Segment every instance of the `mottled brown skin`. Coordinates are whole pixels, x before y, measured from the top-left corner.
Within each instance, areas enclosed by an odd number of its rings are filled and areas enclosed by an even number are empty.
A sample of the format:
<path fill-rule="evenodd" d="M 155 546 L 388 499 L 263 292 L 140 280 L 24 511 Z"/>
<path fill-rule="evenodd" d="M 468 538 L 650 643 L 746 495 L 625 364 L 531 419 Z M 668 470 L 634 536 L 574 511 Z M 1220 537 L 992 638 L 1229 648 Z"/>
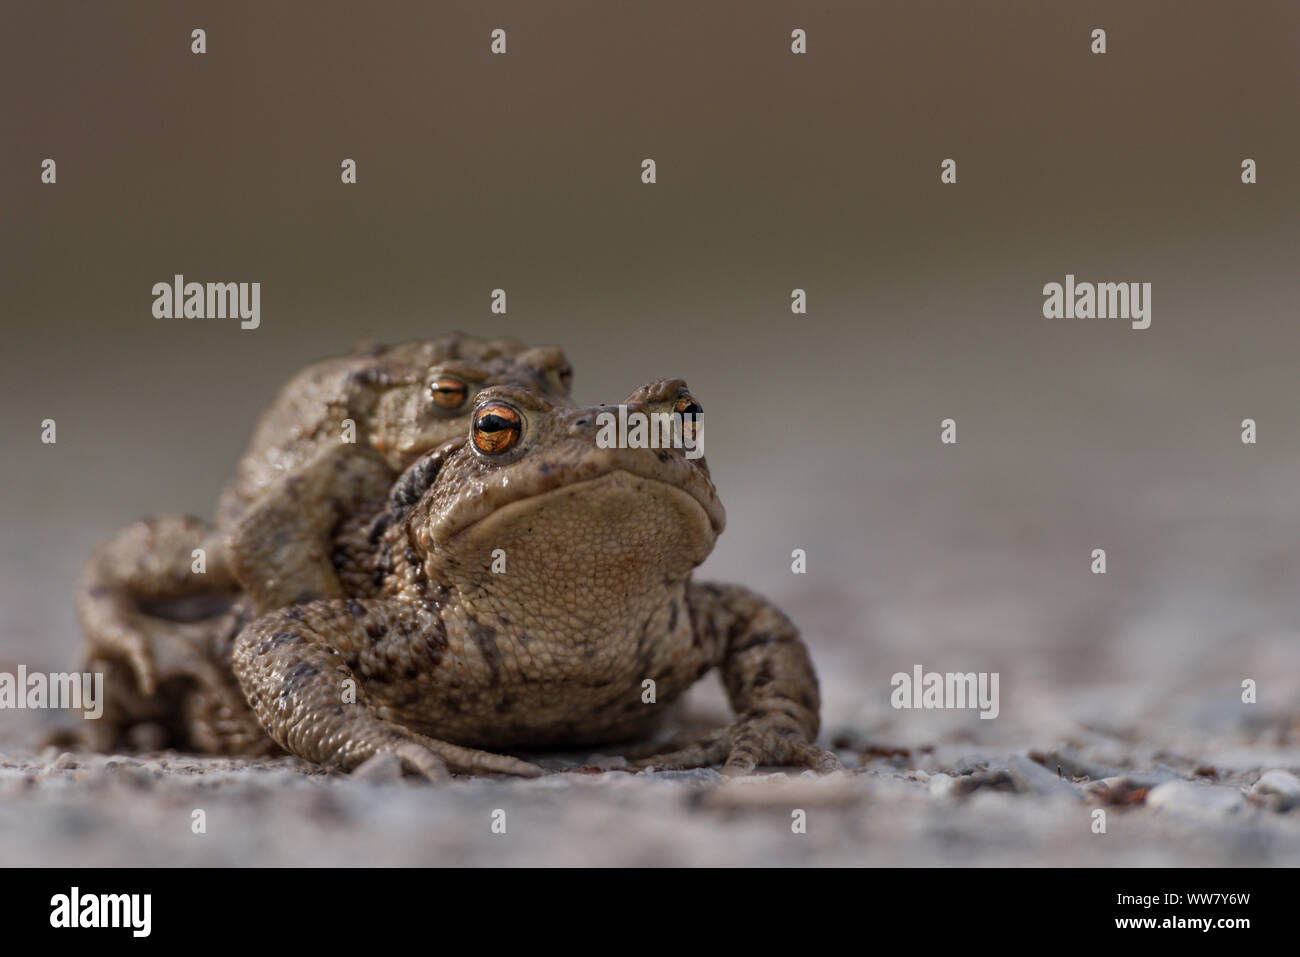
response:
<path fill-rule="evenodd" d="M 345 596 L 330 557 L 333 529 L 362 503 L 384 497 L 397 474 L 423 453 L 464 431 L 475 393 L 487 385 L 510 382 L 559 398 L 568 395 L 570 370 L 561 350 L 551 347 L 527 348 L 513 339 L 486 340 L 454 334 L 392 346 L 362 346 L 349 355 L 312 364 L 289 381 L 263 416 L 218 505 L 214 525 L 189 516 L 160 516 L 131 525 L 95 551 L 85 568 L 79 590 L 79 612 L 87 638 L 87 659 L 101 667 L 112 662 L 121 690 L 122 722 L 171 707 L 151 700 L 162 682 L 207 681 L 194 671 L 194 651 L 208 655 L 215 643 L 229 640 L 240 621 L 236 610 L 261 612 L 300 601 Z M 435 401 L 431 385 L 450 374 L 466 385 L 462 406 L 448 409 Z M 206 573 L 192 572 L 192 552 L 199 547 L 206 551 Z"/>
<path fill-rule="evenodd" d="M 371 598 L 314 601 L 267 614 L 244 628 L 233 644 L 233 671 L 260 724 L 280 746 L 308 760 L 348 771 L 379 752 L 396 754 L 408 770 L 439 778 L 445 770 L 540 775 L 540 768 L 499 750 L 597 745 L 645 737 L 663 709 L 712 668 L 719 667 L 737 718 L 732 726 L 674 742 L 667 752 L 636 761 L 634 766 L 723 764 L 726 774 L 745 773 L 762 764 L 838 767 L 835 756 L 813 745 L 819 727 L 819 688 L 807 652 L 790 620 L 763 599 L 738 587 L 694 584 L 689 575 L 711 550 L 725 518 L 703 459 L 689 460 L 681 449 L 604 449 L 596 444 L 598 408 L 561 408 L 531 391 L 500 385 L 478 395 L 477 410 L 504 403 L 518 412 L 524 428 L 516 444 L 498 455 L 479 451 L 472 422 L 468 438 L 450 442 L 414 464 L 394 485 L 389 512 L 341 548 L 340 565 L 370 570 Z M 645 386 L 626 401 L 631 410 L 670 411 L 686 389 L 680 379 Z M 654 680 L 656 704 L 642 701 L 645 680 Z M 505 573 L 492 570 L 504 553 Z"/>

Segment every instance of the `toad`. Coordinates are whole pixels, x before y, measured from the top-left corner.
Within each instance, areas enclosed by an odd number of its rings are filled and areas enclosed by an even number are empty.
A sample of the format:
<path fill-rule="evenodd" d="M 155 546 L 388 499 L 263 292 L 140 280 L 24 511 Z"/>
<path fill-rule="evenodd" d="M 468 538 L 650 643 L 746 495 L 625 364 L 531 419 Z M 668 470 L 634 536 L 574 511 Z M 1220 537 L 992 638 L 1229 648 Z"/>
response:
<path fill-rule="evenodd" d="M 839 766 L 835 755 L 814 745 L 819 726 L 819 689 L 809 654 L 791 620 L 769 602 L 742 587 L 694 582 L 691 571 L 710 553 L 726 519 L 703 457 L 688 458 L 683 448 L 609 448 L 597 440 L 602 407 L 562 407 L 536 391 L 501 384 L 478 392 L 466 434 L 417 460 L 394 484 L 386 511 L 339 548 L 340 566 L 365 597 L 313 601 L 276 610 L 248 624 L 233 642 L 231 666 L 259 724 L 281 748 L 318 764 L 349 771 L 377 753 L 395 754 L 407 771 L 437 779 L 450 771 L 538 776 L 540 767 L 503 751 L 604 745 L 646 737 L 662 708 L 716 667 L 737 716 L 731 725 L 679 738 L 631 767 L 721 765 L 727 775 L 745 774 L 759 765 L 793 765 L 828 770 Z M 681 416 L 683 429 L 702 410 L 681 380 L 665 380 L 644 386 L 625 401 L 627 410 Z"/>
<path fill-rule="evenodd" d="M 330 539 L 335 526 L 361 502 L 384 496 L 397 475 L 421 454 L 463 431 L 477 392 L 489 384 L 511 382 L 560 399 L 568 394 L 572 372 L 560 349 L 551 347 L 527 348 L 513 338 L 488 340 L 458 334 L 390 346 L 360 346 L 349 355 L 317 362 L 292 377 L 263 416 L 219 501 L 214 524 L 189 516 L 159 516 L 130 525 L 97 549 L 85 567 L 79 588 L 78 611 L 88 642 L 87 658 L 128 673 L 144 699 L 154 695 L 160 677 L 181 673 L 192 679 L 199 662 L 191 652 L 218 631 L 231 627 L 228 610 L 238 596 L 246 611 L 261 612 L 297 602 L 344 596 L 331 560 Z M 175 649 L 164 668 L 158 661 L 163 645 Z"/>

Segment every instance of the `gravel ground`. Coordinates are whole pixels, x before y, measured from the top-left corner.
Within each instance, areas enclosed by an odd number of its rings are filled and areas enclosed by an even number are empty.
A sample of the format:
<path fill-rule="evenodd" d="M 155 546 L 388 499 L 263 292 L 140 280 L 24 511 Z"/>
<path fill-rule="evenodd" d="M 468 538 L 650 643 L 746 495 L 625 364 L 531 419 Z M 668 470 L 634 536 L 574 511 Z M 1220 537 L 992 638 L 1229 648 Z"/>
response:
<path fill-rule="evenodd" d="M 1300 754 L 1295 721 L 1280 716 L 1240 723 L 1233 733 L 1137 744 L 1126 734 L 1076 728 L 1072 734 L 1028 738 L 1013 750 L 979 743 L 978 728 L 938 727 L 931 742 L 904 743 L 857 723 L 828 732 L 849 770 L 828 776 L 776 771 L 730 782 L 713 770 L 629 774 L 615 769 L 620 759 L 587 754 L 544 756 L 541 762 L 560 773 L 536 780 L 460 779 L 439 787 L 402 776 L 394 763 L 378 758 L 351 776 L 323 772 L 293 758 L 243 762 L 175 754 L 106 755 L 13 749 L 0 755 L 0 857 L 8 864 L 63 865 L 774 865 L 1300 865 Z M 1105 834 L 1093 832 L 1096 809 L 1105 810 Z M 796 810 L 806 813 L 806 832 L 795 833 Z M 195 834 L 195 812 L 202 810 L 204 829 Z M 504 811 L 505 834 L 493 833 Z"/>

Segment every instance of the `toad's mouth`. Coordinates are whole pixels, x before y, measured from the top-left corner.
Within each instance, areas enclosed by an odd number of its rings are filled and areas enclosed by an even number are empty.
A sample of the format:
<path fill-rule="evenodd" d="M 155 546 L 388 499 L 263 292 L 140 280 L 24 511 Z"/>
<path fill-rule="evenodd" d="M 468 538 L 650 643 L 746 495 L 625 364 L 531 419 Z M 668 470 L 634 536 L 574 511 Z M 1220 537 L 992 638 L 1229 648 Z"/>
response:
<path fill-rule="evenodd" d="M 577 522 L 595 517 L 612 522 L 665 521 L 662 504 L 676 503 L 671 515 L 681 524 L 713 539 L 725 526 L 725 513 L 707 478 L 692 469 L 682 481 L 670 480 L 620 461 L 604 463 L 584 463 L 584 467 L 543 479 L 528 490 L 503 482 L 479 490 L 471 507 L 462 509 L 457 517 L 447 516 L 434 523 L 432 539 L 446 543 L 466 535 L 498 534 L 544 510 L 555 511 L 561 507 Z"/>

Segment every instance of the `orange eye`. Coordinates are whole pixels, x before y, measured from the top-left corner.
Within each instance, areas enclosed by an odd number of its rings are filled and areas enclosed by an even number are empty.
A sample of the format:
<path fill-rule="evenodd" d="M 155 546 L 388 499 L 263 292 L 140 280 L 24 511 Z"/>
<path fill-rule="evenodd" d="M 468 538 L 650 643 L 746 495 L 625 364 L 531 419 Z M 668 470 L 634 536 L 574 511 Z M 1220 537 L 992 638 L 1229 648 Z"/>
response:
<path fill-rule="evenodd" d="M 517 443 L 522 433 L 522 418 L 519 412 L 510 406 L 500 403 L 492 403 L 482 406 L 475 414 L 473 428 L 473 442 L 476 449 L 484 454 L 495 455 L 507 451 Z"/>
<path fill-rule="evenodd" d="M 699 433 L 700 421 L 703 411 L 702 407 L 694 397 L 688 393 L 684 393 L 676 399 L 673 409 L 675 415 L 682 416 L 683 434 L 685 438 L 693 441 Z"/>
<path fill-rule="evenodd" d="M 454 410 L 463 406 L 468 397 L 469 391 L 467 385 L 459 379 L 451 376 L 440 376 L 431 384 L 430 389 L 434 403 L 441 408 L 448 410 Z"/>

